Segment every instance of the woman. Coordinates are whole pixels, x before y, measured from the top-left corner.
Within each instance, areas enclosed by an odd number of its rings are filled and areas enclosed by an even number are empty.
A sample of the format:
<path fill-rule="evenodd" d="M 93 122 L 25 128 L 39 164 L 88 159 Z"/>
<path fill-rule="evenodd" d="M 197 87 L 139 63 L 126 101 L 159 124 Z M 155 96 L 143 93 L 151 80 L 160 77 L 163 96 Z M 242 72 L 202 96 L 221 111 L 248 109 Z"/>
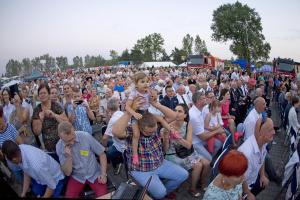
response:
<path fill-rule="evenodd" d="M 88 103 L 89 103 L 90 108 L 93 112 L 96 118 L 97 115 L 98 117 L 99 112 L 100 98 L 97 94 L 97 92 L 96 88 L 92 88 L 92 95 Z"/>
<path fill-rule="evenodd" d="M 25 144 L 29 144 L 31 145 L 35 144 L 35 139 L 31 129 L 30 119 L 29 114 L 29 110 L 26 108 L 22 107 L 22 104 L 23 100 L 18 93 L 15 93 L 13 98 L 12 101 L 15 107 L 15 110 L 11 113 L 9 121 L 16 129 L 23 140 Z"/>
<path fill-rule="evenodd" d="M 220 163 L 218 167 L 219 173 L 215 179 L 211 182 L 206 191 L 204 195 L 203 200 L 220 200 L 218 199 L 227 200 L 242 200 L 242 184 L 244 179 L 244 175 L 248 167 L 248 163 L 247 159 L 244 154 L 240 152 L 235 150 L 231 150 L 224 156 Z"/>
<path fill-rule="evenodd" d="M 201 193 L 197 191 L 196 186 L 200 178 L 201 185 L 201 189 L 205 188 L 204 187 L 204 178 L 207 176 L 209 167 L 209 161 L 199 155 L 194 151 L 191 155 L 185 158 L 180 158 L 176 155 L 175 148 L 176 145 L 181 145 L 188 149 L 192 148 L 192 126 L 189 122 L 188 111 L 188 107 L 184 104 L 180 104 L 176 106 L 175 111 L 177 112 L 177 116 L 176 120 L 171 123 L 171 125 L 174 129 L 176 131 L 180 133 L 180 135 L 170 135 L 171 139 L 164 148 L 166 152 L 166 159 L 180 165 L 188 170 L 192 168 L 192 182 L 190 187 L 189 192 L 193 197 L 199 197 Z M 165 137 L 165 141 L 170 139 Z M 165 132 L 165 129 L 161 130 Z"/>
<path fill-rule="evenodd" d="M 224 125 L 223 124 L 224 128 L 225 128 L 229 129 L 231 133 L 235 133 L 235 121 L 234 123 L 235 117 L 229 114 L 230 102 L 230 94 L 228 89 L 222 89 L 220 93 L 220 97 L 219 99 L 221 103 L 221 114 Z"/>
<path fill-rule="evenodd" d="M 12 113 L 15 108 L 15 106 L 10 103 L 11 97 L 10 92 L 8 88 L 4 88 L 2 91 L 3 105 L 4 119 L 7 123 L 9 121 L 11 113 Z"/>
<path fill-rule="evenodd" d="M 83 88 L 82 91 L 82 98 L 88 102 L 90 100 L 91 96 L 92 96 L 86 88 Z"/>
<path fill-rule="evenodd" d="M 50 90 L 50 96 L 51 102 L 55 102 L 57 103 L 63 108 L 62 102 L 61 101 L 59 97 L 58 90 L 56 87 L 52 87 Z"/>
<path fill-rule="evenodd" d="M 46 150 L 50 152 L 55 152 L 56 148 L 55 147 L 59 139 L 57 131 L 58 124 L 62 121 L 67 121 L 68 119 L 65 114 L 63 110 L 59 104 L 54 102 L 51 102 L 50 97 L 50 89 L 48 85 L 42 84 L 41 84 L 38 89 L 38 96 L 41 103 L 35 108 L 33 112 L 32 123 L 33 133 L 37 136 L 41 134 L 42 132 L 43 141 L 45 145 Z"/>

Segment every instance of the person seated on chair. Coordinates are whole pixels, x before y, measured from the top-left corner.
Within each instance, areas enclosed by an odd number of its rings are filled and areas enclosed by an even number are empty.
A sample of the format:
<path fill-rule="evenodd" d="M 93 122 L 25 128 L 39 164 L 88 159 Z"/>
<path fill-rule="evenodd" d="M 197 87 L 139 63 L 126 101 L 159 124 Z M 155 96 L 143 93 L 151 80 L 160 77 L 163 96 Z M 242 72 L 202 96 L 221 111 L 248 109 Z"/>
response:
<path fill-rule="evenodd" d="M 210 162 L 202 156 L 195 151 L 193 151 L 190 155 L 183 158 L 179 157 L 176 153 L 176 148 L 180 145 L 188 149 L 192 149 L 192 127 L 189 121 L 188 110 L 188 106 L 185 104 L 178 104 L 175 109 L 178 114 L 178 118 L 174 122 L 170 123 L 179 134 L 174 136 L 164 138 L 164 140 L 167 140 L 167 146 L 163 147 L 166 152 L 166 159 L 170 161 L 183 167 L 188 170 L 192 170 L 191 174 L 192 178 L 191 186 L 189 190 L 190 195 L 195 198 L 200 197 L 201 193 L 196 189 L 197 183 L 201 182 L 200 183 L 201 190 L 204 190 L 205 186 L 205 181 L 209 170 L 209 166 Z M 163 129 L 162 132 L 167 131 L 166 129 Z"/>
<path fill-rule="evenodd" d="M 188 178 L 188 172 L 182 167 L 164 159 L 164 153 L 162 148 L 166 145 L 166 139 L 162 145 L 161 137 L 158 132 L 156 119 L 153 114 L 147 113 L 143 115 L 142 119 L 138 120 L 138 125 L 141 134 L 138 143 L 138 156 L 143 159 L 139 159 L 139 165 L 132 165 L 132 149 L 131 142 L 133 135 L 132 128 L 127 126 L 132 116 L 129 112 L 125 112 L 123 116 L 113 125 L 113 134 L 117 137 L 122 138 L 126 137 L 126 128 L 128 127 L 126 140 L 127 148 L 126 154 L 128 167 L 132 176 L 141 186 L 145 186 L 148 179 L 152 175 L 152 180 L 147 190 L 154 199 L 163 199 L 166 195 L 170 198 L 175 198 L 176 194 L 172 192 L 184 181 Z M 136 110 L 142 103 L 142 98 L 138 97 L 133 102 L 132 110 Z M 165 185 L 160 179 L 161 178 L 166 179 Z M 158 106 L 165 107 L 159 104 L 154 106 L 160 107 Z M 163 136 L 168 138 L 168 135 Z"/>
<path fill-rule="evenodd" d="M 245 174 L 245 180 L 243 184 L 243 190 L 247 195 L 248 200 L 255 199 L 254 196 L 258 195 L 269 183 L 269 179 L 265 176 L 265 160 L 267 153 L 266 147 L 268 143 L 272 141 L 275 134 L 274 125 L 272 119 L 265 117 L 258 119 L 255 125 L 255 133 L 248 138 L 237 150 L 241 152 L 247 157 L 248 161 L 248 168 Z"/>
<path fill-rule="evenodd" d="M 101 196 L 107 193 L 107 172 L 107 163 L 106 156 L 104 152 L 104 148 L 97 140 L 92 137 L 89 133 L 81 131 L 75 131 L 70 122 L 61 122 L 58 127 L 58 132 L 60 139 L 56 145 L 56 152 L 59 158 L 62 170 L 66 176 L 71 176 L 69 179 L 66 191 L 66 198 L 74 198 L 78 197 L 80 193 L 83 189 L 87 183 L 95 193 L 97 197 Z M 99 155 L 100 165 L 97 161 L 95 154 Z"/>
<path fill-rule="evenodd" d="M 49 198 L 51 197 L 58 198 L 63 188 L 65 176 L 61 170 L 60 165 L 50 156 L 43 151 L 33 146 L 24 144 L 18 145 L 10 140 L 8 140 L 3 143 L 2 147 L 2 151 L 8 160 L 17 165 L 20 166 L 24 173 L 23 189 L 20 197 L 25 197 L 28 190 L 31 184 L 31 191 L 38 197 Z"/>
<path fill-rule="evenodd" d="M 228 199 L 237 200 L 242 199 L 242 185 L 245 173 L 248 167 L 248 161 L 244 154 L 238 151 L 234 150 L 230 150 L 229 152 L 225 154 L 217 167 L 218 167 L 219 174 L 216 177 L 210 184 L 207 189 L 202 200 L 223 199 Z"/>
<path fill-rule="evenodd" d="M 103 146 L 108 150 L 106 150 L 107 160 L 109 160 L 112 164 L 114 169 L 116 169 L 115 174 L 119 174 L 121 168 L 120 164 L 122 163 L 122 157 L 123 153 L 126 148 L 126 142 L 125 140 L 121 140 L 114 136 L 112 132 L 112 127 L 115 122 L 124 114 L 121 110 L 120 112 L 119 109 L 120 100 L 114 97 L 113 97 L 108 100 L 107 105 L 107 110 L 111 116 L 106 129 L 103 137 L 102 138 L 102 142 Z"/>
<path fill-rule="evenodd" d="M 206 104 L 206 98 L 204 93 L 202 92 L 196 92 L 195 94 L 194 92 L 192 99 L 194 104 L 189 111 L 190 123 L 191 121 L 192 128 L 193 138 L 192 140 L 195 151 L 210 161 L 212 160 L 212 155 L 207 151 L 205 147 L 206 143 L 207 140 L 217 135 L 223 131 L 224 131 L 222 127 L 218 127 L 217 129 L 209 131 L 205 130 L 204 125 L 204 108 Z M 214 149 L 218 149 L 222 146 L 222 142 L 216 141 L 216 147 L 218 147 Z"/>

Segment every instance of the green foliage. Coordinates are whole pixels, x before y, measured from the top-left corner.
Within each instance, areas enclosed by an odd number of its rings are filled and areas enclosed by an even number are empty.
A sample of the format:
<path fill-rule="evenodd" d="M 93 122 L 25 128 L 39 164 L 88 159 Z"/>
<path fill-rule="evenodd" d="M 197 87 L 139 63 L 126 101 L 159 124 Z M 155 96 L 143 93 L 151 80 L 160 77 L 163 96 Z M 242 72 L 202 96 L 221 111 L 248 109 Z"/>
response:
<path fill-rule="evenodd" d="M 188 55 L 193 53 L 192 48 L 193 50 L 193 42 L 194 40 L 192 36 L 189 35 L 191 34 L 187 34 L 186 37 L 185 35 L 182 41 L 182 49 L 185 53 L 185 56 L 189 56 Z"/>
<path fill-rule="evenodd" d="M 119 61 L 130 61 L 131 60 L 131 56 L 128 49 L 125 49 L 122 53 L 120 57 L 119 56 Z"/>
<path fill-rule="evenodd" d="M 73 58 L 73 67 L 76 69 L 84 67 L 83 66 L 83 61 L 82 57 L 76 56 Z"/>
<path fill-rule="evenodd" d="M 21 70 L 21 64 L 20 62 L 16 60 L 10 59 L 6 65 L 6 76 L 10 77 L 13 76 L 22 75 L 20 74 Z"/>
<path fill-rule="evenodd" d="M 171 54 L 172 60 L 175 64 L 179 65 L 180 64 L 186 60 L 187 56 L 185 51 L 181 49 L 179 49 L 175 47 Z"/>
<path fill-rule="evenodd" d="M 206 44 L 204 40 L 201 40 L 200 36 L 198 35 L 196 35 L 194 46 L 194 53 L 197 54 L 202 55 L 202 54 L 206 55 L 210 55 L 210 54 L 207 49 Z"/>
<path fill-rule="evenodd" d="M 67 57 L 61 56 L 54 58 L 56 59 L 56 63 L 59 68 L 63 70 L 67 69 L 68 65 L 68 61 Z"/>
<path fill-rule="evenodd" d="M 269 43 L 265 42 L 265 38 L 262 32 L 261 18 L 257 12 L 246 4 L 244 5 L 239 2 L 232 4 L 225 4 L 216 9 L 213 13 L 213 22 L 211 28 L 213 32 L 212 37 L 213 40 L 223 42 L 232 41 L 230 48 L 231 51 L 240 58 L 246 58 L 247 62 L 254 61 L 261 59 L 269 59 L 269 53 L 271 48 Z"/>

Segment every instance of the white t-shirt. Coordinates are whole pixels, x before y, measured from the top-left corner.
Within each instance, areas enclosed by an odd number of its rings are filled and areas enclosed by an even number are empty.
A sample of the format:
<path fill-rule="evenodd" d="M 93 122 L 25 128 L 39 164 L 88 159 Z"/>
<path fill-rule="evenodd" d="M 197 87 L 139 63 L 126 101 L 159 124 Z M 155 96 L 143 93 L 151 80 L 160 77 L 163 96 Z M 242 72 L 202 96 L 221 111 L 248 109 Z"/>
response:
<path fill-rule="evenodd" d="M 113 146 L 120 152 L 124 152 L 124 151 L 126 148 L 126 142 L 125 140 L 121 140 L 113 135 L 112 131 L 112 127 L 115 122 L 120 118 L 122 117 L 124 113 L 121 111 L 116 111 L 111 117 L 108 123 L 106 130 L 104 134 L 112 137 L 113 142 Z"/>
<path fill-rule="evenodd" d="M 192 126 L 192 143 L 195 144 L 199 143 L 203 144 L 202 140 L 197 136 L 203 133 L 204 133 L 204 126 L 203 109 L 201 112 L 194 104 L 189 111 L 190 122 Z"/>
<path fill-rule="evenodd" d="M 247 170 L 245 174 L 245 180 L 249 186 L 255 182 L 257 178 L 259 171 L 265 160 L 265 159 L 267 152 L 266 148 L 267 144 L 263 145 L 262 150 L 263 151 L 260 151 L 256 140 L 255 135 L 251 135 L 238 149 L 238 151 L 242 152 L 247 158 L 248 162 L 248 166 Z"/>
<path fill-rule="evenodd" d="M 245 120 L 243 124 L 244 124 L 245 130 L 245 134 L 244 138 L 245 140 L 255 133 L 255 126 L 257 121 L 262 115 L 257 112 L 255 108 L 253 108 L 248 115 Z"/>

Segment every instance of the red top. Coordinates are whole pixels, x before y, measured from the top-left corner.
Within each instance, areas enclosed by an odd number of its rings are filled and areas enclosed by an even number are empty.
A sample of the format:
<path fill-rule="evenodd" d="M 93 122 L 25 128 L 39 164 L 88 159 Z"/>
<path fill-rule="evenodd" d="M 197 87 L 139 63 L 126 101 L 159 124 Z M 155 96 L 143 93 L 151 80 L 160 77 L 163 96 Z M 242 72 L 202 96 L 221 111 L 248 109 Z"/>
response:
<path fill-rule="evenodd" d="M 221 114 L 223 121 L 224 125 L 223 125 L 226 129 L 228 126 L 228 121 L 227 117 L 226 119 L 223 119 L 223 116 L 227 116 L 228 112 L 229 114 L 230 100 L 228 100 L 224 103 L 221 103 Z"/>

